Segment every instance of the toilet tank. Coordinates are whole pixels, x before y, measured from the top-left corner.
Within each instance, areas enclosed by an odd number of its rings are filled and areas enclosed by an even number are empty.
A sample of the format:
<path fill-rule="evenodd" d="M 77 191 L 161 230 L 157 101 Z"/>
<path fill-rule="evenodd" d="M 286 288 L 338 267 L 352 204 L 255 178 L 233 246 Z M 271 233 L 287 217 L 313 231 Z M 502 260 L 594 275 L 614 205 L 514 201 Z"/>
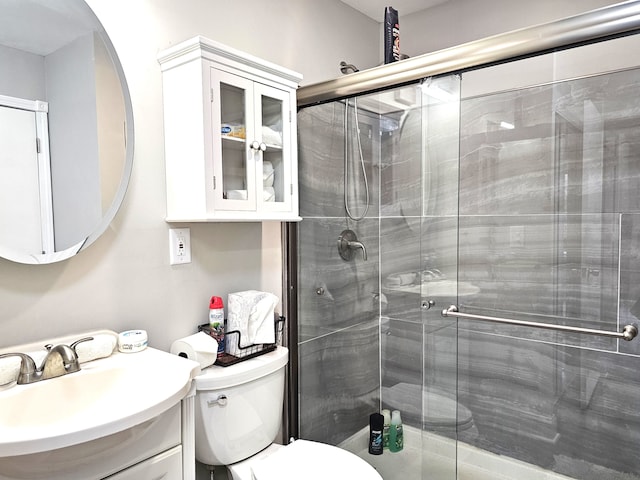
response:
<path fill-rule="evenodd" d="M 199 462 L 210 465 L 228 465 L 246 459 L 270 445 L 278 434 L 282 421 L 284 393 L 285 367 L 288 361 L 288 349 L 278 346 L 275 351 L 226 367 L 213 366 L 205 369 L 196 377 L 195 436 L 196 458 Z"/>

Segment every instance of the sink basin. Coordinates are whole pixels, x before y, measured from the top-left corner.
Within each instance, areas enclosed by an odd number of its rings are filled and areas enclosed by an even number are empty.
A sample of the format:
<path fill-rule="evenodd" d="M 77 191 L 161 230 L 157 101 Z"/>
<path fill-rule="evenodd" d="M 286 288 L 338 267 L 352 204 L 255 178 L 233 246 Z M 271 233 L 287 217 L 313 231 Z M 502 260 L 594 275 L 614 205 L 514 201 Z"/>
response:
<path fill-rule="evenodd" d="M 92 440 L 124 430 L 156 417 L 185 398 L 189 392 L 192 380 L 200 371 L 199 363 L 151 348 L 135 353 L 114 353 L 110 356 L 82 364 L 82 368 L 79 372 L 27 385 L 14 385 L 0 391 L 0 457 L 20 455 L 52 450 Z"/>

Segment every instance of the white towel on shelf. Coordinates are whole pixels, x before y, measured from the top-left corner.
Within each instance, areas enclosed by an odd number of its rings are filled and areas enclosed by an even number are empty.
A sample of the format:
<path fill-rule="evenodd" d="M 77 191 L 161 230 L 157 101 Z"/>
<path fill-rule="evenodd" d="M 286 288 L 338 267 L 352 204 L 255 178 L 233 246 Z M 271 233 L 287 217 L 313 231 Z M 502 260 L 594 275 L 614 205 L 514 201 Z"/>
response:
<path fill-rule="evenodd" d="M 236 335 L 228 336 L 228 340 L 234 340 L 226 342 L 226 351 L 231 354 L 238 354 L 239 347 L 244 347 L 254 344 L 275 343 L 275 331 L 274 310 L 279 298 L 271 293 L 252 290 L 233 293 L 228 295 L 227 307 L 228 311 L 226 329 L 228 331 L 239 331 L 241 336 L 239 342 Z"/>
<path fill-rule="evenodd" d="M 269 145 L 281 147 L 283 145 L 283 141 L 282 132 L 270 127 L 264 126 L 262 128 L 262 141 Z"/>
<path fill-rule="evenodd" d="M 226 198 L 230 200 L 247 200 L 248 196 L 248 194 L 247 190 L 228 190 L 224 193 L 226 194 Z"/>
<path fill-rule="evenodd" d="M 263 190 L 263 201 L 266 202 L 275 202 L 275 189 L 272 187 L 265 187 Z"/>
<path fill-rule="evenodd" d="M 275 176 L 274 168 L 272 163 L 268 161 L 263 161 L 263 187 L 273 187 L 274 181 L 274 174 Z"/>

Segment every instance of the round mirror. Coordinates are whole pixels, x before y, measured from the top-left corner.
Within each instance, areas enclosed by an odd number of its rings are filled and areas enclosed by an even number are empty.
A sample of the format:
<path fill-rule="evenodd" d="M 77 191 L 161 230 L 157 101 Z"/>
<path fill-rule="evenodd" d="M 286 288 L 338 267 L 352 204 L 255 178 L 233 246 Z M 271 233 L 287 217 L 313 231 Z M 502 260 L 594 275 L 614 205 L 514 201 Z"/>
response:
<path fill-rule="evenodd" d="M 133 123 L 131 103 L 123 71 L 112 44 L 96 16 L 83 0 L 0 0 L 0 138 L 0 256 L 21 263 L 36 264 L 57 262 L 71 257 L 95 241 L 107 228 L 122 203 L 130 177 L 133 159 Z"/>

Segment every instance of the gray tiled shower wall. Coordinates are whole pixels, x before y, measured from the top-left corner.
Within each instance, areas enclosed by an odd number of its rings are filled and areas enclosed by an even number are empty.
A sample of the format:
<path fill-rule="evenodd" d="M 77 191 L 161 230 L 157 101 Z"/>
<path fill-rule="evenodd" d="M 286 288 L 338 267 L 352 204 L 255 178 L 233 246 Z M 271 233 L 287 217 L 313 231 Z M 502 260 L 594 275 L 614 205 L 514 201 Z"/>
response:
<path fill-rule="evenodd" d="M 640 70 L 625 71 L 465 98 L 454 108 L 437 104 L 380 117 L 360 112 L 361 134 L 372 203 L 366 219 L 356 222 L 344 218 L 344 101 L 312 107 L 299 111 L 301 214 L 305 219 L 299 224 L 300 424 L 302 436 L 336 444 L 366 425 L 368 414 L 382 406 L 402 409 L 405 421 L 429 430 L 432 419 L 429 404 L 418 387 L 459 401 L 449 407 L 451 418 L 462 418 L 463 407 L 472 413 L 475 428 L 458 431 L 458 438 L 487 450 L 528 461 L 578 479 L 640 477 L 640 394 L 640 341 L 626 342 L 604 338 L 441 318 L 438 311 L 455 302 L 466 312 L 616 331 L 628 323 L 640 323 L 640 291 Z M 344 228 L 352 228 L 367 248 L 368 260 L 342 261 L 336 250 L 337 237 Z M 427 270 L 442 272 L 434 281 L 457 283 L 457 290 L 440 292 L 432 282 L 420 286 L 419 275 L 403 289 L 389 283 L 400 274 Z M 361 212 L 365 194 L 360 186 L 351 197 L 356 211 Z M 362 182 L 352 150 L 349 175 Z M 420 302 L 431 299 L 437 304 L 431 310 L 420 309 Z M 451 92 L 456 77 L 438 80 Z"/>

